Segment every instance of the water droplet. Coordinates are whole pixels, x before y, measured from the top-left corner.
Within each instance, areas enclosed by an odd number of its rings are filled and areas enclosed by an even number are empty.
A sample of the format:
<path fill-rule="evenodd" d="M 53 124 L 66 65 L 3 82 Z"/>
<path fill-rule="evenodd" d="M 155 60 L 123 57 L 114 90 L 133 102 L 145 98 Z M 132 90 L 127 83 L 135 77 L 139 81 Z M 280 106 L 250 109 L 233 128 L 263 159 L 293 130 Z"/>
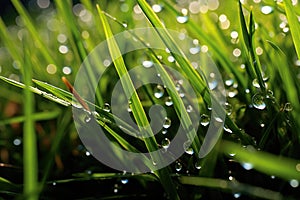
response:
<path fill-rule="evenodd" d="M 261 88 L 260 87 L 259 83 L 257 79 L 255 79 L 252 81 L 252 85 L 257 88 Z"/>
<path fill-rule="evenodd" d="M 177 22 L 183 24 L 187 22 L 188 20 L 188 16 L 177 16 L 176 18 Z"/>
<path fill-rule="evenodd" d="M 176 162 L 175 165 L 175 169 L 177 172 L 181 171 L 182 167 L 182 164 L 180 162 Z"/>
<path fill-rule="evenodd" d="M 183 146 L 185 153 L 190 154 L 188 155 L 193 155 L 194 153 L 194 151 L 192 147 L 191 146 L 191 142 L 189 141 L 185 141 L 187 142 L 184 142 Z"/>
<path fill-rule="evenodd" d="M 56 182 L 52 182 L 52 184 L 54 187 L 57 183 Z"/>
<path fill-rule="evenodd" d="M 265 105 L 264 99 L 265 99 L 263 95 L 259 93 L 255 94 L 252 98 L 252 103 L 255 108 L 262 110 L 266 108 L 266 103 Z"/>
<path fill-rule="evenodd" d="M 189 49 L 189 52 L 194 55 L 200 52 L 200 50 L 201 50 L 199 46 L 195 46 L 197 47 L 193 47 Z"/>
<path fill-rule="evenodd" d="M 229 89 L 227 92 L 228 97 L 232 98 L 236 96 L 238 94 L 238 90 L 232 87 L 230 88 Z"/>
<path fill-rule="evenodd" d="M 251 170 L 253 168 L 253 164 L 249 163 L 244 162 L 246 163 L 241 163 L 241 165 L 242 165 L 244 169 L 249 170 Z"/>
<path fill-rule="evenodd" d="M 163 124 L 163 128 L 168 129 L 171 125 L 171 119 L 170 119 L 167 117 L 165 117 L 165 120 Z"/>
<path fill-rule="evenodd" d="M 127 184 L 128 183 L 128 179 L 121 179 L 121 183 L 123 184 Z"/>
<path fill-rule="evenodd" d="M 200 118 L 202 118 L 200 120 L 200 124 L 203 126 L 205 126 L 209 125 L 210 121 L 210 119 L 208 115 L 204 114 L 202 114 Z"/>
<path fill-rule="evenodd" d="M 165 149 L 169 148 L 171 142 L 170 141 L 168 138 L 164 138 L 161 143 L 162 147 Z"/>
<path fill-rule="evenodd" d="M 230 157 L 233 157 L 237 154 L 232 152 L 230 153 L 229 154 Z"/>
<path fill-rule="evenodd" d="M 109 104 L 108 103 L 104 103 L 103 110 L 107 112 L 110 112 L 111 109 Z"/>
<path fill-rule="evenodd" d="M 226 126 L 228 125 L 226 125 L 223 127 L 224 131 L 225 131 L 229 133 L 233 133 L 231 129 Z"/>
<path fill-rule="evenodd" d="M 261 11 L 262 13 L 267 15 L 268 14 L 272 13 L 273 9 L 271 6 L 263 6 L 261 9 Z"/>
<path fill-rule="evenodd" d="M 186 111 L 189 113 L 193 111 L 193 107 L 190 105 L 189 104 L 186 108 Z"/>
<path fill-rule="evenodd" d="M 293 110 L 291 103 L 287 102 L 289 103 L 286 103 L 284 107 L 284 111 L 285 111 L 289 112 Z"/>
<path fill-rule="evenodd" d="M 149 68 L 153 66 L 153 62 L 148 60 L 144 61 L 143 61 L 142 65 L 146 68 Z"/>
<path fill-rule="evenodd" d="M 152 163 L 155 167 L 157 164 L 157 162 L 153 160 Z"/>
<path fill-rule="evenodd" d="M 165 130 L 162 130 L 162 134 L 165 134 L 163 135 L 167 134 L 167 129 L 163 129 Z"/>
<path fill-rule="evenodd" d="M 291 179 L 293 180 L 289 180 L 291 181 L 289 182 L 292 187 L 295 188 L 299 186 L 299 181 L 295 179 Z"/>
<path fill-rule="evenodd" d="M 99 113 L 97 111 L 93 111 L 92 114 L 93 115 L 95 119 L 99 119 L 100 117 Z"/>
<path fill-rule="evenodd" d="M 233 79 L 228 79 L 226 80 L 225 81 L 225 85 L 229 87 L 233 85 L 234 81 Z"/>
<path fill-rule="evenodd" d="M 172 106 L 173 105 L 173 101 L 172 101 L 171 97 L 166 97 L 165 100 L 165 105 L 168 106 Z"/>
<path fill-rule="evenodd" d="M 13 144 L 16 146 L 18 146 L 22 143 L 21 139 L 17 138 L 13 140 Z"/>
<path fill-rule="evenodd" d="M 217 87 L 218 83 L 216 80 L 212 80 L 208 82 L 209 89 L 212 90 L 213 90 Z"/>
<path fill-rule="evenodd" d="M 199 170 L 200 169 L 202 168 L 201 164 L 201 160 L 199 158 L 195 163 L 195 168 Z"/>
<path fill-rule="evenodd" d="M 85 116 L 84 121 L 87 123 L 89 123 L 91 120 L 92 119 L 90 115 L 89 114 Z"/>
<path fill-rule="evenodd" d="M 227 115 L 231 115 L 232 111 L 232 105 L 227 102 L 225 102 L 224 107 L 227 114 Z"/>
<path fill-rule="evenodd" d="M 154 89 L 154 96 L 157 98 L 161 98 L 164 94 L 164 89 L 161 85 L 157 85 Z"/>
<path fill-rule="evenodd" d="M 85 152 L 86 156 L 90 156 L 92 154 L 88 151 Z"/>
<path fill-rule="evenodd" d="M 271 175 L 271 179 L 275 179 L 276 177 L 273 175 Z"/>

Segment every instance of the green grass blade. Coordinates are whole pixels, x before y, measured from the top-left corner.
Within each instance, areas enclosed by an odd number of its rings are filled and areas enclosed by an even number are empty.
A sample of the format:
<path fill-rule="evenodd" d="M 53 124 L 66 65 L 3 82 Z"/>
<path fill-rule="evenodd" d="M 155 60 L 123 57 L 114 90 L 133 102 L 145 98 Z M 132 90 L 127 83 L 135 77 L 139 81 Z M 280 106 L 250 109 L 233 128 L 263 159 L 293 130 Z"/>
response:
<path fill-rule="evenodd" d="M 35 121 L 33 117 L 35 103 L 34 102 L 34 97 L 30 89 L 32 73 L 31 69 L 31 65 L 29 61 L 30 56 L 29 49 L 25 49 L 24 63 L 22 70 L 24 78 L 25 84 L 26 85 L 23 91 L 24 97 L 24 112 L 25 118 L 23 130 L 24 131 L 23 142 L 24 140 L 23 149 L 23 153 L 24 175 L 24 196 L 28 195 L 29 200 L 38 200 L 38 165 L 37 144 L 37 140 L 35 130 Z"/>
<path fill-rule="evenodd" d="M 258 150 L 252 149 L 244 148 L 237 144 L 230 142 L 226 141 L 222 141 L 220 150 L 227 154 L 234 152 L 236 152 L 235 159 L 241 163 L 245 162 L 247 163 L 251 163 L 255 169 L 266 174 L 276 176 L 286 180 L 291 180 L 293 179 L 300 180 L 300 174 L 297 167 L 299 165 L 299 161 L 290 159 L 289 158 L 279 157 L 277 155 L 273 155 L 269 153 L 257 151 Z"/>
<path fill-rule="evenodd" d="M 117 44 L 113 37 L 113 35 L 106 17 L 104 13 L 103 13 L 98 5 L 97 7 L 100 18 L 103 25 L 105 34 L 108 40 L 108 48 L 110 52 L 112 58 L 117 58 L 113 59 L 115 67 L 119 76 L 123 78 L 123 81 L 121 81 L 123 88 L 128 99 L 131 99 L 132 105 L 132 112 L 138 126 L 143 128 L 142 134 L 145 134 L 150 137 L 144 139 L 145 144 L 149 152 L 154 151 L 158 149 L 158 145 L 153 135 L 152 131 L 145 113 L 141 103 L 130 78 L 120 51 Z M 179 199 L 175 188 L 170 177 L 168 169 L 165 168 L 157 171 L 156 173 L 167 192 L 169 196 L 173 199 Z M 160 162 L 160 158 L 154 157 L 152 162 Z"/>
<path fill-rule="evenodd" d="M 293 9 L 292 2 L 288 0 L 286 0 L 284 1 L 285 9 L 289 25 L 294 43 L 293 43 L 295 47 L 297 55 L 298 55 L 298 59 L 300 59 L 300 27 L 297 15 L 295 14 L 295 10 Z"/>

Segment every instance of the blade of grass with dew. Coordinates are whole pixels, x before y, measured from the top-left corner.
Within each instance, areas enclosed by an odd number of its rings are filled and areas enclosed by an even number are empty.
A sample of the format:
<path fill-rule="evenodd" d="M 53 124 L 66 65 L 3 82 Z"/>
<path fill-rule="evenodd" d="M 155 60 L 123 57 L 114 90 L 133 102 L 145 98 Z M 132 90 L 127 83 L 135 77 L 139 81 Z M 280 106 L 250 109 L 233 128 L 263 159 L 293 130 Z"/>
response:
<path fill-rule="evenodd" d="M 30 56 L 29 49 L 26 49 L 25 42 L 23 43 L 25 52 L 24 61 L 22 69 L 22 73 L 24 77 L 25 87 L 23 91 L 24 97 L 24 105 L 23 103 L 25 119 L 23 130 L 24 131 L 23 138 L 23 150 L 24 180 L 24 196 L 28 196 L 28 200 L 37 200 L 39 195 L 38 192 L 39 187 L 38 182 L 38 167 L 37 144 L 37 140 L 35 130 L 35 121 L 33 117 L 34 109 L 34 97 L 30 89 L 32 72 L 31 69 L 31 64 L 29 60 Z"/>
<path fill-rule="evenodd" d="M 293 7 L 292 2 L 288 0 L 285 0 L 284 2 L 286 14 L 290 30 L 291 30 L 292 37 L 296 51 L 298 58 L 299 60 L 300 58 L 300 27 L 297 15 L 296 15 L 294 10 Z"/>
<path fill-rule="evenodd" d="M 172 52 L 177 52 L 173 56 L 182 68 L 187 77 L 191 80 L 191 84 L 195 87 L 199 94 L 203 97 L 204 101 L 208 104 L 210 103 L 211 99 L 209 92 L 209 90 L 204 81 L 192 66 L 187 59 L 182 53 L 182 52 L 177 46 L 163 24 L 160 21 L 157 15 L 153 11 L 149 5 L 145 0 L 137 0 L 138 3 L 146 16 L 153 26 L 162 29 L 158 33 L 168 48 Z M 241 131 L 233 121 L 226 115 L 226 123 L 231 130 L 236 133 L 240 136 L 242 140 L 249 144 L 253 144 L 251 137 L 247 134 Z M 219 111 L 221 114 L 225 110 L 217 103 L 215 111 Z"/>
<path fill-rule="evenodd" d="M 179 182 L 185 185 L 191 185 L 203 187 L 216 188 L 227 191 L 230 193 L 234 192 L 235 193 L 239 193 L 246 194 L 250 196 L 263 199 L 278 200 L 283 200 L 284 198 L 281 193 L 277 192 L 267 189 L 250 185 L 238 182 L 239 181 L 230 181 L 221 179 L 207 178 L 203 177 L 187 176 L 180 176 L 179 178 Z"/>
<path fill-rule="evenodd" d="M 250 16 L 249 25 L 248 29 L 247 27 L 245 19 L 242 8 L 242 5 L 240 1 L 238 1 L 239 11 L 239 15 L 240 25 L 242 33 L 242 37 L 244 45 L 244 48 L 247 52 L 247 61 L 250 68 L 247 70 L 249 70 L 249 74 L 252 79 L 255 77 L 257 79 L 261 89 L 264 91 L 266 90 L 264 82 L 262 77 L 261 70 L 260 62 L 256 55 L 254 51 L 254 46 L 253 42 L 254 38 L 253 36 L 255 31 L 255 27 L 253 15 L 252 11 L 250 11 Z"/>
<path fill-rule="evenodd" d="M 52 58 L 54 58 L 47 49 L 48 48 L 42 48 L 46 46 L 42 40 L 37 30 L 36 31 L 36 27 L 33 22 L 33 21 L 28 13 L 22 4 L 19 0 L 11 0 L 18 13 L 19 13 L 28 30 L 34 39 L 41 53 L 47 62 L 50 63 L 57 65 L 56 61 Z"/>
<path fill-rule="evenodd" d="M 300 180 L 300 173 L 298 169 L 299 164 L 299 160 L 295 160 L 283 157 L 279 157 L 278 155 L 274 155 L 265 152 L 261 152 L 251 148 L 252 149 L 245 148 L 236 143 L 226 141 L 222 141 L 220 151 L 221 151 L 228 155 L 230 153 L 235 152 L 235 158 L 238 162 L 242 163 L 244 162 L 253 164 L 253 168 L 263 173 L 276 176 L 286 180 L 290 180 L 294 179 L 296 180 Z"/>
<path fill-rule="evenodd" d="M 158 145 L 153 135 L 152 131 L 145 113 L 138 96 L 135 90 L 132 82 L 127 71 L 125 64 L 115 40 L 113 39 L 113 35 L 105 15 L 100 8 L 98 4 L 97 7 L 100 18 L 103 25 L 105 34 L 108 40 L 108 48 L 112 57 L 117 59 L 113 59 L 114 61 L 115 67 L 119 76 L 120 77 L 124 78 L 122 82 L 123 88 L 128 98 L 131 98 L 132 104 L 132 112 L 135 119 L 139 127 L 146 127 L 145 133 L 151 137 L 144 139 L 145 144 L 149 152 L 157 150 Z M 173 199 L 180 199 L 170 177 L 169 172 L 167 168 L 163 168 L 155 172 L 156 173 L 169 196 Z M 156 162 L 160 162 L 160 158 L 151 158 Z"/>

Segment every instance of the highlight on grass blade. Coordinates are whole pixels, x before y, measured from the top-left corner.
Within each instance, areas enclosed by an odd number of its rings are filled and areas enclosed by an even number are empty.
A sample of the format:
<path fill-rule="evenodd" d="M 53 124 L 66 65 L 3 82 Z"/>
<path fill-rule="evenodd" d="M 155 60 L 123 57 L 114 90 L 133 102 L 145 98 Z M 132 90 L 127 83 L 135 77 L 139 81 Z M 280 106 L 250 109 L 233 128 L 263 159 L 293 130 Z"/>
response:
<path fill-rule="evenodd" d="M 82 107 L 88 111 L 90 111 L 90 110 L 87 104 L 86 103 L 80 96 L 76 91 L 69 81 L 68 81 L 66 77 L 62 77 L 62 80 L 69 90 L 74 96 L 82 106 Z"/>

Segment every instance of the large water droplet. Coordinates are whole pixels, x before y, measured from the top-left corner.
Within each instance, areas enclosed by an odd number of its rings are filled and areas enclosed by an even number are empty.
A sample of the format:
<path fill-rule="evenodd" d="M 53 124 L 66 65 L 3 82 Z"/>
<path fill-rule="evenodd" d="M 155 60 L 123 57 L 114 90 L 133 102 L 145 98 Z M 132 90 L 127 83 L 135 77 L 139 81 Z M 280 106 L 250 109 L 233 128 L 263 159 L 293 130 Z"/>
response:
<path fill-rule="evenodd" d="M 164 94 L 164 89 L 161 85 L 157 85 L 154 89 L 154 96 L 157 98 L 161 98 Z"/>
<path fill-rule="evenodd" d="M 210 121 L 210 117 L 208 115 L 204 114 L 202 114 L 200 118 L 200 123 L 202 126 L 206 126 L 209 125 Z"/>
<path fill-rule="evenodd" d="M 264 103 L 265 98 L 262 94 L 258 93 L 256 94 L 252 97 L 252 103 L 255 108 L 262 110 L 266 108 L 266 106 L 265 101 Z"/>
<path fill-rule="evenodd" d="M 177 22 L 183 24 L 187 22 L 188 20 L 188 16 L 177 16 L 176 18 Z"/>
<path fill-rule="evenodd" d="M 180 162 L 176 162 L 175 165 L 175 169 L 177 172 L 181 171 L 182 167 L 182 164 Z"/>
<path fill-rule="evenodd" d="M 289 180 L 291 181 L 289 182 L 292 187 L 295 188 L 299 186 L 299 181 L 295 179 L 291 179 L 293 180 Z"/>
<path fill-rule="evenodd" d="M 168 129 L 171 125 L 171 119 L 170 119 L 167 117 L 165 117 L 165 120 L 163 124 L 163 128 Z"/>
<path fill-rule="evenodd" d="M 149 68 L 153 66 L 153 62 L 148 60 L 144 61 L 143 61 L 142 65 L 146 68 Z"/>
<path fill-rule="evenodd" d="M 103 110 L 107 112 L 110 112 L 111 109 L 109 104 L 108 103 L 104 103 Z"/>
<path fill-rule="evenodd" d="M 165 149 L 169 148 L 171 142 L 170 141 L 168 138 L 164 138 L 161 143 L 162 147 Z"/>
<path fill-rule="evenodd" d="M 189 141 L 185 141 L 187 142 L 184 142 L 183 146 L 185 153 L 190 154 L 188 155 L 193 155 L 194 151 L 192 147 L 191 146 L 191 142 Z"/>

